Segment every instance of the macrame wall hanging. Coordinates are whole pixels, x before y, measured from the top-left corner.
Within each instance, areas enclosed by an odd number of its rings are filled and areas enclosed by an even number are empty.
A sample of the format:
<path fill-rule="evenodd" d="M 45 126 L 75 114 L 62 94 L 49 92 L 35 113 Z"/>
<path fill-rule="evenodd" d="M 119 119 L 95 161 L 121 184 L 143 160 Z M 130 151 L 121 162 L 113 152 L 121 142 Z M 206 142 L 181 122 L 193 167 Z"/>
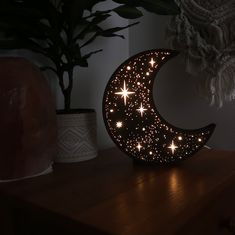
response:
<path fill-rule="evenodd" d="M 171 19 L 167 31 L 167 39 L 172 48 L 181 51 L 184 57 L 186 66 L 186 71 L 193 75 L 203 78 L 201 84 L 202 92 L 210 99 L 212 104 L 215 104 L 221 107 L 225 101 L 234 99 L 235 95 L 235 0 L 176 0 L 181 10 L 181 13 Z"/>

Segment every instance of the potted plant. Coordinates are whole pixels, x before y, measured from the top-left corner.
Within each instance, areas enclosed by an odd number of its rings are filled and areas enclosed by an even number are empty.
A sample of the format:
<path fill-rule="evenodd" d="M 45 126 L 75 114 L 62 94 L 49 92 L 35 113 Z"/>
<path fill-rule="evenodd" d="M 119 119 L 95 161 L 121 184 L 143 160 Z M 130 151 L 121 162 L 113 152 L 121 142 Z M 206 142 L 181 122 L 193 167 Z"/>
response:
<path fill-rule="evenodd" d="M 0 35 L 2 36 L 0 40 L 0 49 L 8 50 L 17 49 L 25 49 L 42 55 L 49 59 L 49 63 L 41 67 L 42 70 L 50 70 L 54 72 L 55 76 L 58 80 L 64 99 L 64 109 L 58 111 L 58 124 L 66 123 L 65 126 L 70 127 L 69 120 L 76 125 L 77 120 L 76 113 L 81 113 L 81 110 L 71 108 L 71 95 L 73 87 L 74 75 L 73 73 L 75 66 L 88 67 L 88 59 L 93 55 L 101 51 L 100 49 L 84 54 L 83 49 L 90 44 L 94 43 L 98 37 L 124 37 L 116 33 L 138 23 L 135 23 L 124 26 L 117 26 L 110 28 L 105 28 L 100 25 L 112 16 L 111 13 L 115 13 L 124 18 L 131 19 L 141 18 L 142 14 L 140 7 L 157 14 L 178 14 L 178 7 L 173 0 L 112 0 L 119 5 L 111 9 L 98 10 L 94 11 L 94 6 L 98 3 L 106 1 L 104 0 L 27 0 L 2 0 L 0 4 Z M 59 137 L 62 132 L 67 134 L 62 150 L 68 155 L 65 149 L 74 149 L 73 144 L 77 145 L 76 131 L 67 131 L 63 128 L 59 130 Z M 75 156 L 73 152 L 72 156 L 66 160 L 71 161 L 78 161 L 83 159 Z M 95 146 L 92 151 L 84 159 L 92 158 L 96 153 Z M 85 123 L 84 125 L 95 126 L 95 122 Z M 85 121 L 87 115 L 78 122 Z M 67 120 L 61 121 L 62 116 Z M 93 112 L 87 112 L 89 113 L 95 117 Z M 69 135 L 72 140 L 69 140 Z"/>

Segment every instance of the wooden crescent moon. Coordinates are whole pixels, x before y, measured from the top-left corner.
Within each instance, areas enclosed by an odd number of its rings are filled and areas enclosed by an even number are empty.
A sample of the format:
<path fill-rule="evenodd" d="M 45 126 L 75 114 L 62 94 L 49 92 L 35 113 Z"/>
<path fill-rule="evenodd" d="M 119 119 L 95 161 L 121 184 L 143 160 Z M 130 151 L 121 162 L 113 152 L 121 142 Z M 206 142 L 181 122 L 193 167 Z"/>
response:
<path fill-rule="evenodd" d="M 169 164 L 183 160 L 191 156 L 201 148 L 207 141 L 213 132 L 215 127 L 215 123 L 202 128 L 194 130 L 189 130 L 181 129 L 170 124 L 160 115 L 155 106 L 153 96 L 153 85 L 155 76 L 162 66 L 170 59 L 178 54 L 175 50 L 156 49 L 142 52 L 132 57 L 119 66 L 113 74 L 106 87 L 103 99 L 103 116 L 105 124 L 109 134 L 118 147 L 127 154 L 134 159 L 143 162 L 152 162 L 160 164 Z"/>

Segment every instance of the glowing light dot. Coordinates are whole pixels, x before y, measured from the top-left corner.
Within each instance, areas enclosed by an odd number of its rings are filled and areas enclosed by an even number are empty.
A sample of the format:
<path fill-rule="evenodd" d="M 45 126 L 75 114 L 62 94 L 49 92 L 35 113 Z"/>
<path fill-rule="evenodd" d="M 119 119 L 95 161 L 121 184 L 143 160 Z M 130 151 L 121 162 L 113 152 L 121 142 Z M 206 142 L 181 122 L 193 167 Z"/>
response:
<path fill-rule="evenodd" d="M 141 129 L 144 131 L 147 129 L 143 128 Z"/>
<path fill-rule="evenodd" d="M 198 138 L 198 141 L 201 142 L 203 140 L 200 138 Z"/>
<path fill-rule="evenodd" d="M 155 62 L 153 58 L 152 57 L 149 63 L 151 64 L 152 68 L 156 62 Z"/>
<path fill-rule="evenodd" d="M 148 153 L 151 155 L 154 153 L 151 151 Z"/>
<path fill-rule="evenodd" d="M 111 114 L 113 112 L 115 111 L 112 109 L 110 109 Z"/>
<path fill-rule="evenodd" d="M 178 140 L 182 140 L 183 139 L 181 135 L 180 137 L 179 135 Z"/>
<path fill-rule="evenodd" d="M 171 145 L 167 148 L 171 149 L 172 153 L 173 155 L 175 151 L 178 147 L 175 145 L 173 139 L 171 143 Z"/>
<path fill-rule="evenodd" d="M 136 146 L 138 149 L 140 151 L 142 147 L 139 142 L 137 146 Z"/>
<path fill-rule="evenodd" d="M 142 102 L 139 109 L 136 110 L 140 112 L 142 118 L 144 111 L 148 110 L 146 109 L 142 106 Z"/>
<path fill-rule="evenodd" d="M 140 82 L 137 82 L 137 85 L 140 85 Z"/>
<path fill-rule="evenodd" d="M 123 125 L 124 124 L 120 121 L 118 121 L 117 123 L 116 121 L 116 126 L 117 128 L 121 128 Z"/>
<path fill-rule="evenodd" d="M 131 70 L 131 67 L 129 66 L 127 66 L 127 70 Z"/>
<path fill-rule="evenodd" d="M 148 72 L 146 72 L 146 75 L 149 76 L 151 74 Z"/>

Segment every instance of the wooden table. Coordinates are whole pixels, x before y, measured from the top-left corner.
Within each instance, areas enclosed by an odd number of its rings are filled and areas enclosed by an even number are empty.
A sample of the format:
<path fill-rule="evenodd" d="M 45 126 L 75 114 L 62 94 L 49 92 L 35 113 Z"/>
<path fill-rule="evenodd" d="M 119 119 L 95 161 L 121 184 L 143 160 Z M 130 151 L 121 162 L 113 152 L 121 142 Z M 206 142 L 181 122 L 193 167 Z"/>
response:
<path fill-rule="evenodd" d="M 1 235 L 15 234 L 30 235 L 60 234 L 93 235 L 99 234 L 108 235 L 142 235 L 193 234 L 233 234 L 233 221 L 235 214 L 235 152 L 220 151 L 204 149 L 191 158 L 178 165 L 167 167 L 141 166 L 133 164 L 132 160 L 115 148 L 100 152 L 96 159 L 82 163 L 62 164 L 56 164 L 52 174 L 32 179 L 0 185 L 1 209 L 2 214 L 0 230 Z"/>

